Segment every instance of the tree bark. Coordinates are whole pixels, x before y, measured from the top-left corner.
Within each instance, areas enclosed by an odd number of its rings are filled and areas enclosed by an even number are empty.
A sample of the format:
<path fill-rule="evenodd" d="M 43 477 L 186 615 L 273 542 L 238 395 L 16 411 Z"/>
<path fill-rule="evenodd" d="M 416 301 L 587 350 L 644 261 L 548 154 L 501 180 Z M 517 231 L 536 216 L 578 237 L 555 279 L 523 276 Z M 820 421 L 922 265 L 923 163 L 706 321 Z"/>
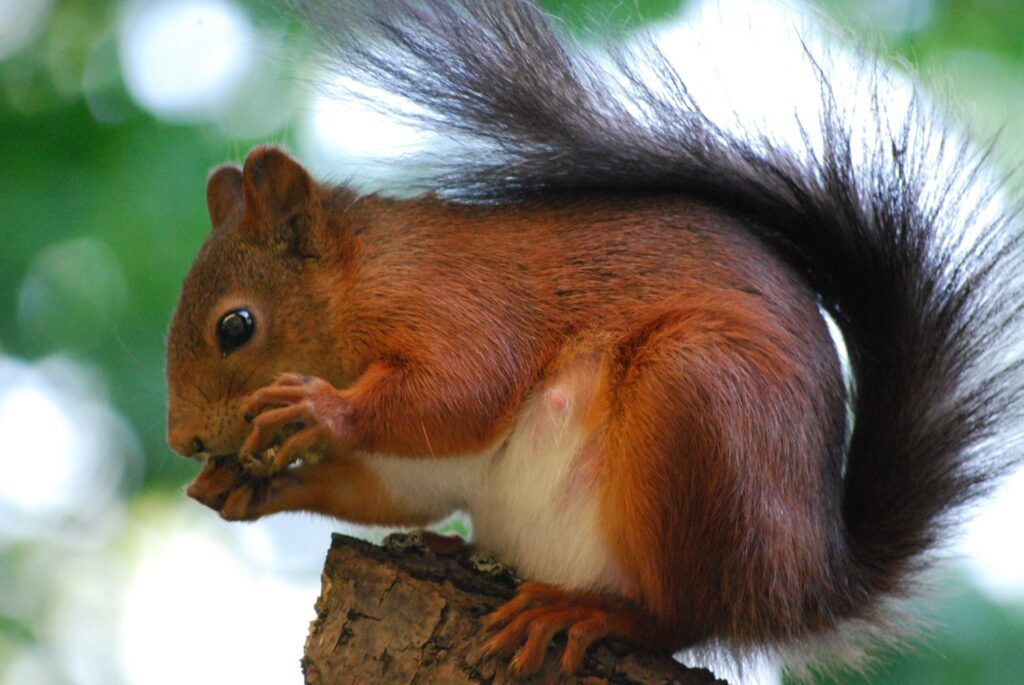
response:
<path fill-rule="evenodd" d="M 464 553 L 441 557 L 428 550 L 416 536 L 393 536 L 381 547 L 335 533 L 322 576 L 322 592 L 316 604 L 317 616 L 311 626 L 302 663 L 306 685 L 440 683 L 457 685 L 500 684 L 512 682 L 507 672 L 507 661 L 499 658 L 482 659 L 480 652 L 485 638 L 479 620 L 509 598 L 514 592 L 515 580 L 509 569 Z M 562 643 L 555 642 L 539 675 L 515 682 L 525 685 L 543 683 L 695 685 L 722 683 L 706 670 L 688 669 L 668 657 L 643 653 L 611 640 L 594 644 L 576 677 L 561 677 L 557 668 Z"/>

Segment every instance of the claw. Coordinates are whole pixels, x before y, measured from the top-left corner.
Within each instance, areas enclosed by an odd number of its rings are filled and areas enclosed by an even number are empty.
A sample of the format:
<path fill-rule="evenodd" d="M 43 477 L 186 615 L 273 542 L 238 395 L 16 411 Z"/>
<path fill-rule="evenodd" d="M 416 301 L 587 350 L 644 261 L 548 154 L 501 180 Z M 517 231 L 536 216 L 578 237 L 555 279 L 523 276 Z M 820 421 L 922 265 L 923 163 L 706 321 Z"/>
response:
<path fill-rule="evenodd" d="M 557 633 L 567 632 L 567 643 L 560 661 L 560 670 L 567 675 L 572 675 L 579 669 L 589 647 L 597 640 L 613 635 L 637 642 L 643 641 L 650 631 L 651 618 L 639 608 L 618 599 L 583 593 L 572 593 L 544 583 L 528 582 L 522 584 L 515 597 L 484 619 L 485 629 L 496 633 L 483 645 L 483 656 L 514 655 L 509 664 L 509 672 L 514 678 L 536 674 L 543 665 L 552 639 Z"/>
<path fill-rule="evenodd" d="M 310 453 L 319 444 L 325 439 L 325 431 L 319 426 L 310 426 L 302 428 L 287 438 L 272 457 L 272 472 L 279 472 L 300 458 Z"/>
<path fill-rule="evenodd" d="M 255 518 L 252 505 L 255 493 L 250 485 L 233 490 L 227 497 L 219 512 L 222 518 L 229 521 L 249 520 Z"/>

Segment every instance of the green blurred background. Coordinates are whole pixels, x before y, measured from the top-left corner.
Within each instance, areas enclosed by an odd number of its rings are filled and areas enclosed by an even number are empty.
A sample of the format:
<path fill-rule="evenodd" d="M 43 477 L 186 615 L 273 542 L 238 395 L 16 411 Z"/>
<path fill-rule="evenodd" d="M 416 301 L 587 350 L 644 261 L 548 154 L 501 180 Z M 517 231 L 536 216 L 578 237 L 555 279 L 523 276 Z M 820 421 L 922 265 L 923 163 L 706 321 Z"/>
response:
<path fill-rule="evenodd" d="M 164 443 L 163 337 L 182 277 L 207 232 L 203 185 L 210 169 L 223 161 L 240 160 L 254 143 L 277 142 L 295 149 L 323 175 L 344 167 L 344 151 L 322 156 L 324 109 L 309 54 L 295 47 L 300 30 L 267 3 L 192 0 L 151 2 L 108 0 L 0 0 L 0 460 L 0 683 L 145 683 L 247 678 L 252 682 L 300 682 L 297 663 L 318 580 L 319 563 L 332 523 L 310 521 L 230 528 L 179 494 L 197 466 L 171 455 Z M 1024 4 L 1019 0 L 870 0 L 795 6 L 812 26 L 834 21 L 835 40 L 868 41 L 901 70 L 914 71 L 939 103 L 973 121 L 982 137 L 1003 130 L 997 162 L 1009 168 L 1024 157 Z M 944 565 L 924 613 L 935 623 L 915 652 L 892 651 L 877 668 L 850 681 L 886 683 L 1024 683 L 1024 588 L 992 591 L 952 565 Z M 692 17 L 698 3 L 673 0 L 548 0 L 542 4 L 572 25 L 607 22 L 626 29 Z M 228 638 L 240 631 L 224 614 L 243 622 L 275 622 L 277 606 L 298 607 L 288 631 L 298 633 L 283 653 L 251 648 L 241 656 Z M 1019 519 L 1002 531 L 1004 546 L 1020 546 Z M 203 641 L 220 641 L 204 662 L 188 665 Z M 767 12 L 775 2 L 739 2 Z M 188 58 L 206 55 L 198 72 Z M 179 34 L 161 34 L 166 25 L 178 25 Z M 1017 567 L 996 574 L 1024 576 Z M 234 662 L 255 661 L 251 672 Z M 192 615 L 171 615 L 185 605 Z"/>

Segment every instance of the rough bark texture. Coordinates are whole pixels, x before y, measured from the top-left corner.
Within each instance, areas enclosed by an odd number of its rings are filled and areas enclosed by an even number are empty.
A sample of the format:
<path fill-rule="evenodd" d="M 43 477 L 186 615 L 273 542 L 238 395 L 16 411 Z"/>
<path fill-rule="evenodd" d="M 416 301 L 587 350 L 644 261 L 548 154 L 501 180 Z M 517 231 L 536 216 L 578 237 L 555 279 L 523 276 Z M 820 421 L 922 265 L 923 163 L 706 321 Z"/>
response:
<path fill-rule="evenodd" d="M 322 575 L 322 591 L 316 605 L 317 616 L 311 626 L 302 663 L 306 685 L 329 685 L 353 683 L 400 685 L 408 683 L 481 684 L 499 685 L 510 681 L 503 659 L 481 659 L 479 652 L 484 639 L 479 620 L 512 595 L 515 581 L 508 569 L 467 555 L 439 556 L 425 549 L 415 536 L 393 537 L 383 547 L 335 534 Z M 536 676 L 516 683 L 653 684 L 707 685 L 720 682 L 709 671 L 688 669 L 667 657 L 644 654 L 610 640 L 594 646 L 576 677 L 560 677 L 557 662 L 562 650 L 558 644 L 550 650 L 543 670 Z"/>

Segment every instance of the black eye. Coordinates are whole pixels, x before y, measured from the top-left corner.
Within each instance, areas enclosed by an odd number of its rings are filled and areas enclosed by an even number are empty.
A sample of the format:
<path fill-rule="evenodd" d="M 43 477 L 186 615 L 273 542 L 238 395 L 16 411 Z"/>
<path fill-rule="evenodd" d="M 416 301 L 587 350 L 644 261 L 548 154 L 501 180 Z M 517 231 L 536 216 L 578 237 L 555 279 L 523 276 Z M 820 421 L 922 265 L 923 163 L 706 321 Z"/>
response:
<path fill-rule="evenodd" d="M 245 344 L 252 336 L 255 325 L 254 317 L 247 309 L 241 308 L 226 313 L 219 321 L 217 327 L 217 337 L 221 352 L 225 356 L 237 348 Z"/>

